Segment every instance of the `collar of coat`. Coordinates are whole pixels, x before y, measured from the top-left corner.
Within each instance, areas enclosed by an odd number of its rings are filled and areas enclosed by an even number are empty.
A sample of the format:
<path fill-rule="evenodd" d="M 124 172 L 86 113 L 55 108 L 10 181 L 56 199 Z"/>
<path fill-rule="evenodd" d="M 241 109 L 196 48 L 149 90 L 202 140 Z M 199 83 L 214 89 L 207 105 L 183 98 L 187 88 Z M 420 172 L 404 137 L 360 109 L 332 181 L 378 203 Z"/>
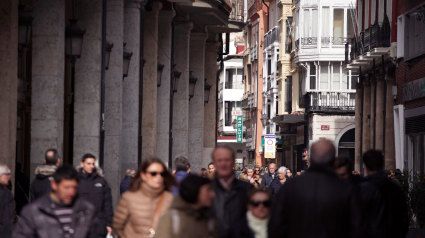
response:
<path fill-rule="evenodd" d="M 42 175 L 49 176 L 55 173 L 57 166 L 55 165 L 45 164 L 43 165 L 37 166 L 35 170 L 35 175 Z"/>
<path fill-rule="evenodd" d="M 332 167 L 328 166 L 316 165 L 312 165 L 308 170 L 307 168 L 306 174 L 307 172 L 309 173 L 314 172 L 325 173 L 333 176 L 337 176 L 337 175 L 335 171 Z"/>
<path fill-rule="evenodd" d="M 143 182 L 141 182 L 140 191 L 147 196 L 151 198 L 155 198 L 163 194 L 164 190 L 164 188 L 163 187 L 158 189 L 153 189 L 149 187 Z"/>
<path fill-rule="evenodd" d="M 85 178 L 89 178 L 93 179 L 98 176 L 103 177 L 104 177 L 103 170 L 99 167 L 96 166 L 92 173 L 90 174 L 84 173 L 81 166 L 77 166 L 76 168 L 80 175 L 80 178 L 87 179 Z"/>
<path fill-rule="evenodd" d="M 56 217 L 51 207 L 52 201 L 50 197 L 50 193 L 47 193 L 40 198 L 37 205 L 38 209 L 44 213 L 50 216 Z M 83 201 L 77 197 L 76 197 L 73 204 L 70 206 L 73 211 L 74 214 L 83 213 L 87 215 L 90 215 L 93 211 L 89 209 L 89 207 L 83 205 Z"/>

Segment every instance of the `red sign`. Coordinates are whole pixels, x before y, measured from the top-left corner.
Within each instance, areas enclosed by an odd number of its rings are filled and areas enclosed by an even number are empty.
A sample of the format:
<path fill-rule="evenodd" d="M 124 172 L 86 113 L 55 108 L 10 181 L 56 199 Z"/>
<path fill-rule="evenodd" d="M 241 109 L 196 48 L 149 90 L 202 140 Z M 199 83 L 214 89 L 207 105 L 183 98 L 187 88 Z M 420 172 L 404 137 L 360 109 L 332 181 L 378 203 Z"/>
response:
<path fill-rule="evenodd" d="M 321 125 L 321 130 L 330 130 L 330 126 L 328 125 Z"/>

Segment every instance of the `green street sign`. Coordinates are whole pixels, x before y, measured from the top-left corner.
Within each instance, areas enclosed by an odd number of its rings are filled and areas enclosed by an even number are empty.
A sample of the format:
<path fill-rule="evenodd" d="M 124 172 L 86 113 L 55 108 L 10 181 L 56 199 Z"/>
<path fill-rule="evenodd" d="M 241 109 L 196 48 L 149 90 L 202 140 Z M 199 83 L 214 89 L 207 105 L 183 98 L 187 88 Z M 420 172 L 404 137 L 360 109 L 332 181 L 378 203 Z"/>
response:
<path fill-rule="evenodd" d="M 243 139 L 243 116 L 237 116 L 237 143 L 242 143 Z"/>

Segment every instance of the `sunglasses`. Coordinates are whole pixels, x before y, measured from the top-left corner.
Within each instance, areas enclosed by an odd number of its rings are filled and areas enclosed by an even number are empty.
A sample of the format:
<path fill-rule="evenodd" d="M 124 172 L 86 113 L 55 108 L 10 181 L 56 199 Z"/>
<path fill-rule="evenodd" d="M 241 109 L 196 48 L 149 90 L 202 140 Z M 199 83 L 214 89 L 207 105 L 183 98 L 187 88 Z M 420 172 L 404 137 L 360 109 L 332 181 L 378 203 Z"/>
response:
<path fill-rule="evenodd" d="M 271 206 L 271 201 L 269 200 L 264 201 L 260 201 L 252 200 L 254 201 L 250 201 L 250 204 L 255 207 L 258 207 L 261 203 L 264 207 L 268 207 L 267 208 Z"/>
<path fill-rule="evenodd" d="M 156 172 L 146 172 L 148 173 L 153 177 L 157 176 L 158 175 L 162 176 L 160 177 L 165 177 L 165 172 L 160 172 L 162 173 Z"/>
<path fill-rule="evenodd" d="M 257 171 L 261 171 L 259 170 L 254 170 Z"/>

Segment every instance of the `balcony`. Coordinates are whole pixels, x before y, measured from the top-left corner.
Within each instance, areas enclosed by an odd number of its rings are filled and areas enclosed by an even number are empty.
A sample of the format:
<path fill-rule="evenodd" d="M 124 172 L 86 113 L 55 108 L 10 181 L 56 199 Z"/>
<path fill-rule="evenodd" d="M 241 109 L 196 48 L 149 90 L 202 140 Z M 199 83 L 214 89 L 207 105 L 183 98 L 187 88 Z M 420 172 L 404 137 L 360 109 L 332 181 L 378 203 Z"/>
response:
<path fill-rule="evenodd" d="M 252 136 L 249 136 L 245 138 L 246 140 L 246 147 L 247 149 L 251 149 L 252 147 L 252 143 L 253 139 L 252 141 Z"/>
<path fill-rule="evenodd" d="M 253 45 L 255 46 L 251 47 L 250 54 L 251 54 L 250 56 L 251 62 L 255 62 L 253 61 L 258 60 L 257 55 L 257 45 Z"/>
<path fill-rule="evenodd" d="M 246 98 L 242 100 L 242 109 L 245 110 L 249 110 L 248 103 L 248 98 Z"/>
<path fill-rule="evenodd" d="M 225 87 L 225 89 L 244 89 L 244 84 L 241 82 L 226 82 Z"/>
<path fill-rule="evenodd" d="M 356 93 L 346 92 L 336 92 L 320 91 L 318 92 L 310 92 L 306 94 L 306 104 L 305 102 L 307 112 L 316 112 L 335 113 L 339 113 L 344 112 L 348 114 L 353 114 L 355 109 L 355 99 Z"/>
<path fill-rule="evenodd" d="M 269 48 L 267 47 L 271 45 L 275 42 L 278 42 L 279 34 L 279 27 L 277 26 L 275 27 L 264 35 L 264 49 Z"/>
<path fill-rule="evenodd" d="M 322 47 L 328 47 L 332 45 L 333 46 L 342 46 L 346 44 L 347 44 L 348 37 L 322 37 L 321 39 L 321 43 Z"/>
<path fill-rule="evenodd" d="M 304 47 L 313 46 L 317 46 L 317 37 L 307 37 L 305 38 L 300 38 L 301 46 Z M 298 38 L 297 42 L 299 40 Z"/>
<path fill-rule="evenodd" d="M 256 94 L 252 93 L 250 95 L 249 93 L 248 100 L 248 108 L 251 109 L 256 108 L 257 106 L 256 97 L 255 99 L 255 95 Z"/>

